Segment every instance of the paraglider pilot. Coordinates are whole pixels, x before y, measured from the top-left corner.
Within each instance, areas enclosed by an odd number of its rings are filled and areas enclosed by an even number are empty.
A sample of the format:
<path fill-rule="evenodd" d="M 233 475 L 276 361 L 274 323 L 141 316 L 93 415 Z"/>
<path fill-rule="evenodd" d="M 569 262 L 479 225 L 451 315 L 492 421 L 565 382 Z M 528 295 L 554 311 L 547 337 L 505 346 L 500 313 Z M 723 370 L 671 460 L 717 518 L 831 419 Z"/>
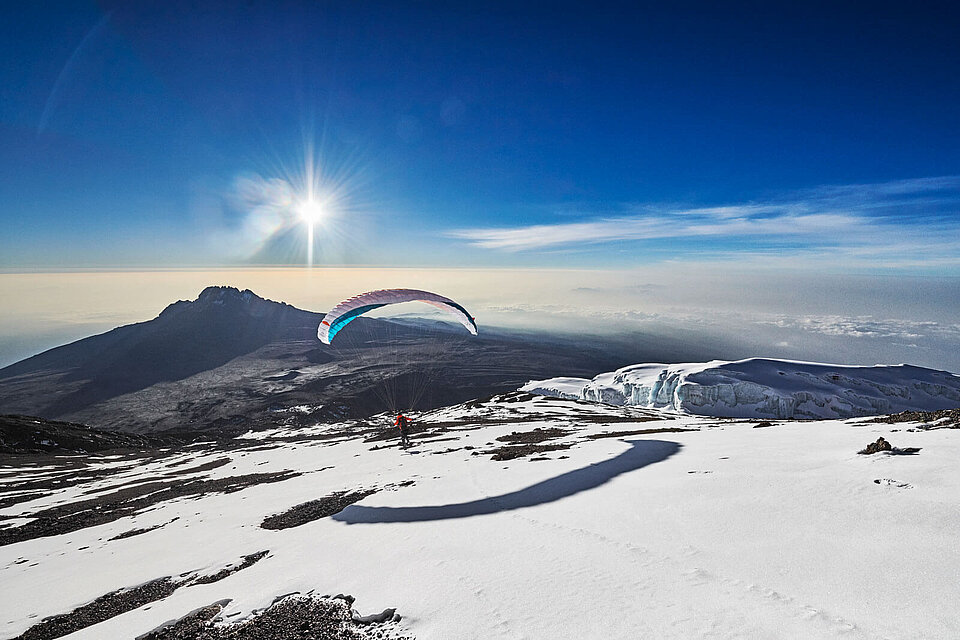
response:
<path fill-rule="evenodd" d="M 402 414 L 402 412 L 398 412 L 395 422 L 395 426 L 399 427 L 401 440 L 401 446 L 405 448 L 410 445 L 409 434 L 409 421 L 407 417 Z"/>

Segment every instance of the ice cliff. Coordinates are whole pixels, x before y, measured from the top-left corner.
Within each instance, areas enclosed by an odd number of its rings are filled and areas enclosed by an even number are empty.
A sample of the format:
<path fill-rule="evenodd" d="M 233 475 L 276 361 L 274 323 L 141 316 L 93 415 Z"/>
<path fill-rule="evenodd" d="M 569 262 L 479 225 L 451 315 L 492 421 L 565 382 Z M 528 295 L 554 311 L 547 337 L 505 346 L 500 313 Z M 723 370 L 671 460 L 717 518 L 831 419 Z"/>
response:
<path fill-rule="evenodd" d="M 661 364 L 640 364 L 601 374 L 592 379 L 560 378 L 531 382 L 520 389 L 531 393 L 623 405 L 632 405 L 708 416 L 786 419 L 842 418 L 885 414 L 908 410 L 935 410 L 960 406 L 960 376 L 947 372 L 904 364 L 867 366 L 842 365 L 753 358 L 739 361 L 713 361 L 705 363 Z"/>

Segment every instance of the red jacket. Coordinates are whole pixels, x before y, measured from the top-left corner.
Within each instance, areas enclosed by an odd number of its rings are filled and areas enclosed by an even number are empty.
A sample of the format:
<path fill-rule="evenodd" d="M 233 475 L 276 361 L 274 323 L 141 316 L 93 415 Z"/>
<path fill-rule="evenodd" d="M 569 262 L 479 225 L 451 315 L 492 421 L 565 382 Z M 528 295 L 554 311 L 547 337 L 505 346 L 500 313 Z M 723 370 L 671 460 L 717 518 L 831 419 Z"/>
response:
<path fill-rule="evenodd" d="M 399 427 L 401 431 L 405 430 L 408 424 L 408 419 L 404 416 L 399 413 L 395 421 L 395 426 Z"/>

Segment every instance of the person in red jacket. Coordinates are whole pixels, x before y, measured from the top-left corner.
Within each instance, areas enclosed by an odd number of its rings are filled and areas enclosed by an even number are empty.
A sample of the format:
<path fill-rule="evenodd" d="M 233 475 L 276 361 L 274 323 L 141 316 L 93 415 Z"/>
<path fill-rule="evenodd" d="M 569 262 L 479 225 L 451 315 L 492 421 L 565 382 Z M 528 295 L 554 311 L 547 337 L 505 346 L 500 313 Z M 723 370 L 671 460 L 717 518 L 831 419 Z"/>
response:
<path fill-rule="evenodd" d="M 407 417 L 402 414 L 403 413 L 399 411 L 394 425 L 400 428 L 401 446 L 405 448 L 409 446 L 410 442 L 409 437 L 409 421 Z"/>

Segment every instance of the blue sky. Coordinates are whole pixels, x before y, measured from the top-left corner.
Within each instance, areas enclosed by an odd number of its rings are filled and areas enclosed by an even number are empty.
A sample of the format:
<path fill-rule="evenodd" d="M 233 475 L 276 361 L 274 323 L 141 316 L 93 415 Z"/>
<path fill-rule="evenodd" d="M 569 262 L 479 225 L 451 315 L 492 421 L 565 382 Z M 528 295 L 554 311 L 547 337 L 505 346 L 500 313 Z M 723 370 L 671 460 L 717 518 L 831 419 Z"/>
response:
<path fill-rule="evenodd" d="M 315 161 L 314 185 L 328 212 L 316 230 L 316 264 L 617 268 L 668 262 L 732 261 L 769 268 L 960 274 L 960 10 L 955 3 L 581 3 L 575 4 L 485 3 L 451 9 L 450 3 L 282 2 L 205 3 L 161 2 L 6 3 L 0 26 L 0 220 L 0 268 L 303 264 L 307 257 L 304 226 L 294 214 L 305 193 L 305 157 Z"/>
<path fill-rule="evenodd" d="M 903 362 L 960 370 L 960 9 L 956 2 L 549 3 L 309 2 L 84 1 L 3 3 L 0 17 L 0 365 L 79 337 L 153 316 L 175 299 L 193 299 L 205 285 L 228 284 L 320 312 L 356 291 L 391 286 L 432 289 L 463 301 L 482 323 L 677 336 L 703 347 L 704 358 L 757 355 L 854 363 Z M 313 269 L 308 269 L 307 225 L 297 213 L 311 190 L 325 214 L 314 224 Z"/>

